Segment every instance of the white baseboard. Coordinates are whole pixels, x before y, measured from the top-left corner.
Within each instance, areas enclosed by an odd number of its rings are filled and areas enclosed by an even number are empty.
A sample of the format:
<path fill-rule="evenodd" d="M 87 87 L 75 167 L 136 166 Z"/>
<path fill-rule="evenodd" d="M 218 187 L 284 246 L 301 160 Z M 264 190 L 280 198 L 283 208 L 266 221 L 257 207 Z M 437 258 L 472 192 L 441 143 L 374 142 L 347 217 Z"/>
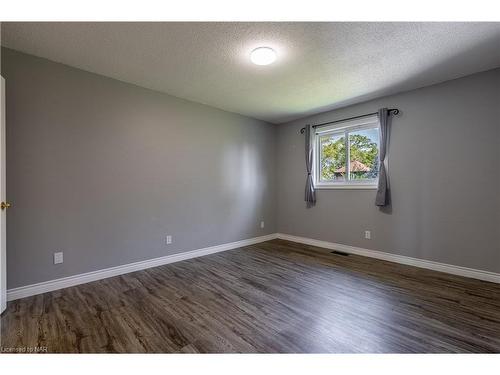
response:
<path fill-rule="evenodd" d="M 349 253 L 388 261 L 432 270 L 460 276 L 482 280 L 496 283 L 500 283 L 500 274 L 492 272 L 458 266 L 399 255 L 378 251 L 324 241 L 280 233 L 278 233 L 277 238 L 290 241 Z"/>
<path fill-rule="evenodd" d="M 204 248 L 128 264 L 43 282 L 7 290 L 7 300 L 10 301 L 94 281 L 180 261 L 229 250 L 271 240 L 277 238 L 319 247 L 388 261 L 447 273 L 496 283 L 500 283 L 500 274 L 491 272 L 420 259 L 373 250 L 302 237 L 279 233 L 275 233 L 259 237 Z"/>
<path fill-rule="evenodd" d="M 235 242 L 223 244 L 166 256 L 109 268 L 48 281 L 7 290 L 7 300 L 10 301 L 52 291 L 77 285 L 107 278 L 132 272 L 202 256 L 246 246 L 275 239 L 277 238 L 277 233 L 248 239 Z"/>

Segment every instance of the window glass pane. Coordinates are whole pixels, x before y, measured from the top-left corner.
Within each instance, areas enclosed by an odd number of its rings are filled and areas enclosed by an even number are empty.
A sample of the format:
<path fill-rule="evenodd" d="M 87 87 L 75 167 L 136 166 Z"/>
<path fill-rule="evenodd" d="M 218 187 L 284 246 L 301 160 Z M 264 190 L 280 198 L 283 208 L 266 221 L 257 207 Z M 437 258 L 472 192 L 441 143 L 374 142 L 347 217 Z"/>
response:
<path fill-rule="evenodd" d="M 375 179 L 378 177 L 379 167 L 379 155 L 378 151 L 379 137 L 379 133 L 378 128 L 373 128 L 369 129 L 365 129 L 349 132 L 349 138 L 350 150 L 349 148 L 350 169 L 349 180 L 358 180 Z"/>
<path fill-rule="evenodd" d="M 320 181 L 330 182 L 335 181 L 345 181 L 345 170 L 346 154 L 344 133 L 333 134 L 321 135 L 319 140 L 320 154 L 320 169 L 319 173 Z"/>

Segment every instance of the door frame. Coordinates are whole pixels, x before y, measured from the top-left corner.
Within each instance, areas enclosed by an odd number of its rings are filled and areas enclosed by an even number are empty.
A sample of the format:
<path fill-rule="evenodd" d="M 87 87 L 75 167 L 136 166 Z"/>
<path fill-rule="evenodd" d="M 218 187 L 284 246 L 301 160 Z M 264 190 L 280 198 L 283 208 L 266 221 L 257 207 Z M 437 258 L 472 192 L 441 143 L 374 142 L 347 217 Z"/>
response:
<path fill-rule="evenodd" d="M 5 123 L 5 79 L 0 75 L 0 83 L 1 89 L 0 96 L 0 202 L 6 202 L 6 167 L 5 160 L 6 156 Z M 6 213 L 7 209 L 0 210 L 0 315 L 6 308 L 7 298 L 6 294 L 7 288 L 7 278 L 6 274 L 7 270 L 6 263 Z"/>

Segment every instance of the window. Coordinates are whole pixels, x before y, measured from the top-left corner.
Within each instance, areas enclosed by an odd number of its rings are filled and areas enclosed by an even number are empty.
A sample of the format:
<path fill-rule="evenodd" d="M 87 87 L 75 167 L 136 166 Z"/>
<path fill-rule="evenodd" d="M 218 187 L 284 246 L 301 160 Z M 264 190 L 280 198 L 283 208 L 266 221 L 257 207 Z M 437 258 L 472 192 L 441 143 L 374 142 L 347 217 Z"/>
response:
<path fill-rule="evenodd" d="M 378 180 L 379 166 L 379 123 L 377 115 L 354 120 L 345 121 L 322 127 L 316 128 L 313 134 L 314 156 L 314 179 L 316 188 L 376 188 Z"/>

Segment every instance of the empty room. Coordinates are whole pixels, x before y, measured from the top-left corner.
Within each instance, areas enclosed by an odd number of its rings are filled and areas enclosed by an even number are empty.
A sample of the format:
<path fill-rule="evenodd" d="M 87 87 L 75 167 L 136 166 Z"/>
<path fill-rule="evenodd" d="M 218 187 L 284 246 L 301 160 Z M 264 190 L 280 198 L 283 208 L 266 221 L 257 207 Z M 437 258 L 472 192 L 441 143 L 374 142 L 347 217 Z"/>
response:
<path fill-rule="evenodd" d="M 500 353 L 500 170 L 500 22 L 205 22 L 30 22 L 1 20 L 2 121 L 0 150 L 1 298 L 0 355 L 39 353 L 338 353 Z"/>

